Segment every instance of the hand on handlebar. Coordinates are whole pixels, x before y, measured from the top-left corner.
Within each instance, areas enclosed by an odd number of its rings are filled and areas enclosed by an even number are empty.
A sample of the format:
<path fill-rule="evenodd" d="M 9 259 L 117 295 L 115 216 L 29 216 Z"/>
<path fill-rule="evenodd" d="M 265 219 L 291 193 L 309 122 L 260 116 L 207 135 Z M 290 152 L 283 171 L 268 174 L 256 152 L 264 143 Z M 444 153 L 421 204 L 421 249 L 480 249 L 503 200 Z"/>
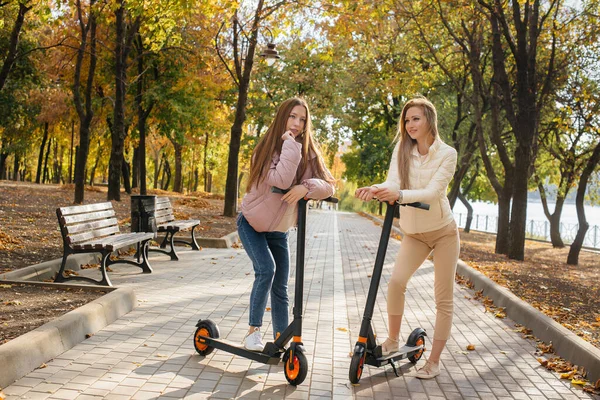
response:
<path fill-rule="evenodd" d="M 373 191 L 378 189 L 374 188 L 376 187 L 369 186 L 367 187 L 358 188 L 355 192 L 355 197 L 361 200 L 366 201 L 371 201 L 374 197 Z"/>
<path fill-rule="evenodd" d="M 386 188 L 379 188 L 372 186 L 364 187 L 357 189 L 354 196 L 364 201 L 370 201 L 375 198 L 383 202 L 388 202 L 391 204 L 398 200 L 398 192 L 396 192 Z"/>
<path fill-rule="evenodd" d="M 308 188 L 303 185 L 296 185 L 289 189 L 289 191 L 283 195 L 281 200 L 286 202 L 291 205 L 297 203 L 301 199 L 305 197 L 308 192 Z"/>
<path fill-rule="evenodd" d="M 384 202 L 388 202 L 389 204 L 393 204 L 399 199 L 399 195 L 398 191 L 394 191 L 387 188 L 376 188 L 373 192 L 374 197 L 376 197 L 379 201 Z"/>

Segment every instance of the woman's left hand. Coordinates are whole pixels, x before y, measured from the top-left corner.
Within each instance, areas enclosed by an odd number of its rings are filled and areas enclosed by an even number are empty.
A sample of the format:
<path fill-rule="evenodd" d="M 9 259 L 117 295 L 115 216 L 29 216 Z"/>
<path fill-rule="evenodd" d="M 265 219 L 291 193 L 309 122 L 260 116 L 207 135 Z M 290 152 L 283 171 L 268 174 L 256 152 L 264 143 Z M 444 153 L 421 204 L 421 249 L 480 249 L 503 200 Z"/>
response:
<path fill-rule="evenodd" d="M 383 202 L 387 202 L 391 204 L 398 200 L 399 196 L 398 191 L 394 191 L 387 188 L 376 188 L 373 192 L 374 197 L 378 199 L 379 201 Z"/>
<path fill-rule="evenodd" d="M 305 197 L 308 192 L 308 188 L 307 188 L 303 185 L 295 185 L 282 197 L 282 201 L 284 201 L 291 205 L 295 204 L 296 203 L 301 199 Z"/>

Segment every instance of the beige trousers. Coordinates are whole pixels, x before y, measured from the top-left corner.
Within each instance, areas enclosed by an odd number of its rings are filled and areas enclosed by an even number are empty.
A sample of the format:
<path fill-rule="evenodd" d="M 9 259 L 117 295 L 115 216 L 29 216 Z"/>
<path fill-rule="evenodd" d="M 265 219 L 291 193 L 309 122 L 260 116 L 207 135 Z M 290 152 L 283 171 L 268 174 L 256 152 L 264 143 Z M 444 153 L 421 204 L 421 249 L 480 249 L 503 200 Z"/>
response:
<path fill-rule="evenodd" d="M 453 290 L 460 247 L 460 241 L 456 222 L 452 222 L 439 230 L 409 235 L 404 235 L 396 260 L 393 272 L 388 285 L 387 307 L 389 315 L 402 316 L 404 312 L 405 294 L 408 282 L 411 277 L 427 258 L 431 251 L 435 250 L 433 255 L 434 271 L 434 291 L 436 306 L 436 318 L 434 334 L 434 340 L 449 340 L 453 315 Z"/>

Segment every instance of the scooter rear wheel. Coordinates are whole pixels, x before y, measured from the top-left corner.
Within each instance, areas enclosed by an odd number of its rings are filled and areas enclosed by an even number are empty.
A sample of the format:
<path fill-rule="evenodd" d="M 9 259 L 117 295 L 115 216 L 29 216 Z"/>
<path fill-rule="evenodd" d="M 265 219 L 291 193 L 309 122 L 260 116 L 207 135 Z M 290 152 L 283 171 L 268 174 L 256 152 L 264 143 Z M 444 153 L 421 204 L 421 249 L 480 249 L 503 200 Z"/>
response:
<path fill-rule="evenodd" d="M 305 379 L 307 375 L 308 369 L 308 362 L 306 357 L 303 352 L 297 349 L 293 353 L 291 349 L 288 349 L 284 357 L 284 373 L 287 380 L 291 385 L 296 386 L 302 383 Z"/>
<path fill-rule="evenodd" d="M 204 340 L 201 336 L 217 339 L 219 338 L 219 332 L 218 328 L 216 324 L 210 320 L 203 320 L 198 323 L 197 328 L 194 335 L 194 346 L 196 350 L 200 355 L 205 356 L 211 353 L 214 349 L 213 347 L 208 345 L 205 339 Z"/>
<path fill-rule="evenodd" d="M 417 338 L 414 343 L 408 343 L 409 346 L 413 347 L 420 346 L 424 346 L 418 352 L 408 358 L 410 362 L 414 364 L 418 362 L 424 353 L 426 349 L 425 348 L 425 335 L 421 334 Z"/>
<path fill-rule="evenodd" d="M 349 379 L 352 384 L 358 384 L 361 378 L 364 367 L 365 358 L 367 353 L 363 352 L 354 352 L 351 360 L 349 372 Z"/>

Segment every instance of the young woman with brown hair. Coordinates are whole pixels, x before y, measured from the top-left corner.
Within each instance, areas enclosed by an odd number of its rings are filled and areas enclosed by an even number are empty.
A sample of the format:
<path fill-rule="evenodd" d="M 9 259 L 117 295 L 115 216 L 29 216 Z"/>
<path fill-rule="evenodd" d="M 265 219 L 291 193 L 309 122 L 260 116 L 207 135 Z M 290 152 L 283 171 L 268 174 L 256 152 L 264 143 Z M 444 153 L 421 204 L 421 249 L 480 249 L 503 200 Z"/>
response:
<path fill-rule="evenodd" d="M 253 263 L 255 278 L 250 298 L 249 313 L 249 329 L 244 341 L 245 348 L 254 351 L 261 351 L 264 347 L 260 331 L 269 293 L 271 297 L 271 312 L 274 338 L 288 326 L 288 308 L 289 302 L 287 288 L 289 269 L 288 230 L 297 223 L 297 203 L 301 198 L 324 199 L 334 194 L 333 178 L 325 166 L 317 144 L 314 139 L 308 104 L 302 98 L 292 98 L 283 102 L 278 109 L 274 120 L 254 150 L 251 163 L 249 180 L 237 222 L 239 238 Z M 273 193 L 271 187 L 291 190 L 284 195 Z"/>
<path fill-rule="evenodd" d="M 408 207 L 400 212 L 400 226 L 404 234 L 388 286 L 388 337 L 382 345 L 382 351 L 385 356 L 398 350 L 400 329 L 404 308 L 405 292 L 409 279 L 433 250 L 435 300 L 437 308 L 432 349 L 426 364 L 417 371 L 417 378 L 430 379 L 440 374 L 439 362 L 441 354 L 450 335 L 453 315 L 453 293 L 454 279 L 460 248 L 459 235 L 446 193 L 456 167 L 458 153 L 440 139 L 437 127 L 437 116 L 435 106 L 425 98 L 415 98 L 406 102 L 400 117 L 397 143 L 392 156 L 387 178 L 384 183 L 357 189 L 355 196 L 367 202 L 375 198 L 381 201 L 402 203 L 421 202 L 430 204 L 430 211 Z"/>

